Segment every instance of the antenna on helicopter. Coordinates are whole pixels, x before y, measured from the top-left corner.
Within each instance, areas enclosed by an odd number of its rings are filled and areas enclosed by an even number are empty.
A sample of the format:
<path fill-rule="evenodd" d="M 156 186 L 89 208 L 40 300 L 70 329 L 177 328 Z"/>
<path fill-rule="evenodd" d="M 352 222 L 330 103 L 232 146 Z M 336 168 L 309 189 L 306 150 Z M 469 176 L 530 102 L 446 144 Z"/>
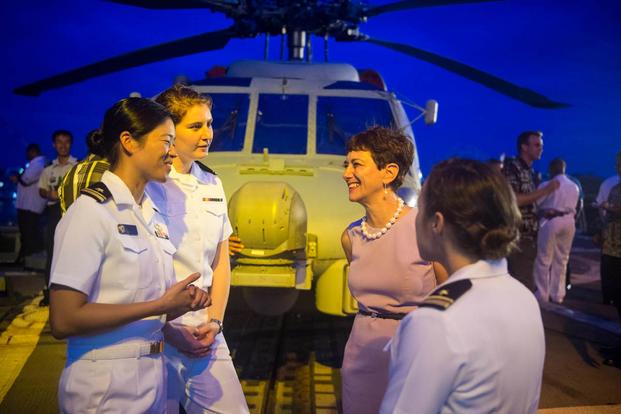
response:
<path fill-rule="evenodd" d="M 313 57 L 312 54 L 312 46 L 311 41 L 312 37 L 313 36 L 309 35 L 307 40 L 306 47 L 306 62 L 310 63 L 311 62 Z"/>
<path fill-rule="evenodd" d="M 328 62 L 329 59 L 328 58 L 329 46 L 328 41 L 329 37 L 327 33 L 324 36 L 324 62 Z"/>
<path fill-rule="evenodd" d="M 281 30 L 280 52 L 280 60 L 284 60 L 285 39 L 285 38 L 287 31 L 285 26 L 283 26 Z"/>

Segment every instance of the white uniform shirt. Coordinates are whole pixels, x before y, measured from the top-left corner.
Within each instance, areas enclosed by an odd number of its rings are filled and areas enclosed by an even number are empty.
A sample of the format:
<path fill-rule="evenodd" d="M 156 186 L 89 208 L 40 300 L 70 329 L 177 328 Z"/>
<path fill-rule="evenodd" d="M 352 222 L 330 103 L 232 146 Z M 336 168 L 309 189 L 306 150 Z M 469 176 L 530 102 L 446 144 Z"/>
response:
<path fill-rule="evenodd" d="M 173 168 L 167 180 L 163 185 L 152 181 L 147 187 L 147 192 L 166 217 L 169 228 L 171 241 L 177 250 L 173 260 L 177 280 L 181 280 L 194 272 L 199 272 L 202 276 L 194 283 L 205 290 L 211 286 L 213 277 L 212 265 L 219 243 L 227 239 L 232 234 L 232 228 L 228 217 L 226 197 L 220 179 L 213 174 L 202 170 L 195 162 L 189 174 L 180 174 Z M 175 321 L 194 326 L 205 323 L 207 309 L 187 313 Z"/>
<path fill-rule="evenodd" d="M 40 196 L 39 192 L 38 183 L 40 177 L 45 167 L 45 158 L 42 156 L 37 156 L 29 162 L 20 178 L 17 188 L 16 208 L 18 209 L 31 211 L 37 213 L 41 213 L 45 208 L 46 200 Z"/>
<path fill-rule="evenodd" d="M 615 175 L 604 180 L 600 186 L 598 194 L 596 198 L 596 204 L 600 205 L 608 200 L 611 189 L 617 185 L 621 182 L 621 178 L 619 175 Z"/>
<path fill-rule="evenodd" d="M 579 187 L 570 179 L 565 174 L 555 176 L 552 180 L 543 182 L 539 185 L 538 190 L 546 186 L 553 180 L 558 181 L 560 185 L 558 189 L 544 197 L 536 202 L 538 209 L 553 209 L 573 215 L 576 213 L 576 208 L 579 198 Z"/>
<path fill-rule="evenodd" d="M 51 190 L 57 190 L 60 185 L 65 174 L 77 163 L 77 159 L 72 156 L 69 156 L 68 162 L 64 165 L 59 164 L 58 158 L 53 161 L 51 165 L 47 166 L 42 172 L 38 184 L 38 188 L 43 189 L 49 192 Z M 47 200 L 47 205 L 53 205 L 58 203 L 58 201 Z"/>
<path fill-rule="evenodd" d="M 389 383 L 380 411 L 384 414 L 409 413 L 536 413 L 541 387 L 545 348 L 543 327 L 539 308 L 536 299 L 523 285 L 508 274 L 506 259 L 495 261 L 480 261 L 456 271 L 443 285 L 462 279 L 470 279 L 473 285 L 446 310 L 423 307 L 411 312 L 402 321 L 392 341 Z"/>
<path fill-rule="evenodd" d="M 121 179 L 108 170 L 101 178 L 112 194 L 112 198 L 101 204 L 91 197 L 82 195 L 72 204 L 57 226 L 55 234 L 55 242 L 50 284 L 65 285 L 88 295 L 88 302 L 122 304 L 158 299 L 174 282 L 172 259 L 175 249 L 167 236 L 167 227 L 163 218 L 146 195 L 142 202 L 142 208 L 136 203 L 130 191 Z M 71 337 L 68 341 L 69 350 L 74 346 L 99 348 L 104 346 L 135 341 L 140 342 L 161 338 L 160 330 L 165 321 L 165 314 L 133 322 L 100 334 Z"/>

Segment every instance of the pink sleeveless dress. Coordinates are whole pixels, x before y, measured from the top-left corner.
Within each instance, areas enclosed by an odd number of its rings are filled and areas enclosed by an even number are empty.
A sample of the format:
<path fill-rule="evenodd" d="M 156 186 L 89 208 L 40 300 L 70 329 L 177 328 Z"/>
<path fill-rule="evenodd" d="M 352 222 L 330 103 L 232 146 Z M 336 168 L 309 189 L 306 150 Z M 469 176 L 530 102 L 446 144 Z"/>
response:
<path fill-rule="evenodd" d="M 402 216 L 388 232 L 378 239 L 368 240 L 363 236 L 359 220 L 349 225 L 348 232 L 352 246 L 352 258 L 349 271 L 349 289 L 358 302 L 360 309 L 372 312 L 407 313 L 413 310 L 435 286 L 435 277 L 431 263 L 421 259 L 418 249 L 415 232 L 415 218 L 418 211 L 413 208 Z M 342 382 L 343 414 L 377 414 L 387 385 L 390 353 L 383 350 L 396 331 L 400 320 L 384 319 L 357 314 L 346 346 L 341 372 Z M 373 233 L 380 230 L 369 227 L 369 232 Z"/>

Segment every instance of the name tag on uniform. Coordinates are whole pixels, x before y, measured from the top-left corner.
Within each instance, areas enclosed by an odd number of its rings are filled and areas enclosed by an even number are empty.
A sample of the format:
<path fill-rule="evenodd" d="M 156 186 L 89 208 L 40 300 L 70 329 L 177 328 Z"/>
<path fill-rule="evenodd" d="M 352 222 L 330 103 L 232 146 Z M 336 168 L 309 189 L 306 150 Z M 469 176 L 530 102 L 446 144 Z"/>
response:
<path fill-rule="evenodd" d="M 136 225 L 128 224 L 119 224 L 118 223 L 117 228 L 120 234 L 126 235 L 130 235 L 134 236 L 138 235 L 138 231 Z"/>
<path fill-rule="evenodd" d="M 202 199 L 204 200 L 202 201 L 207 202 L 222 202 L 223 200 L 223 198 L 216 198 L 206 197 Z"/>

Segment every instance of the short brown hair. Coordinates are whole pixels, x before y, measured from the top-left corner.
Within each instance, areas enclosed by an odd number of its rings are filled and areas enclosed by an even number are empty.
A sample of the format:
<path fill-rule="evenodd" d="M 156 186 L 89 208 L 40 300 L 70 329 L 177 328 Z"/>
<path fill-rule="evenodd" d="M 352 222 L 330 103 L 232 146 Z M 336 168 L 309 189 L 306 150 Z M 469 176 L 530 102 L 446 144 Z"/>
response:
<path fill-rule="evenodd" d="M 208 95 L 203 95 L 190 87 L 180 84 L 176 84 L 169 88 L 156 97 L 155 101 L 163 106 L 171 113 L 174 123 L 177 124 L 181 121 L 191 107 L 201 104 L 207 105 L 210 110 L 212 109 L 212 98 Z"/>
<path fill-rule="evenodd" d="M 347 143 L 346 147 L 347 153 L 354 151 L 370 151 L 373 160 L 379 169 L 383 169 L 388 163 L 396 163 L 399 167 L 399 172 L 396 178 L 390 183 L 390 187 L 396 191 L 402 184 L 405 176 L 408 172 L 413 162 L 414 152 L 414 147 L 412 141 L 402 132 L 398 130 L 378 126 L 374 126 L 367 130 L 353 136 Z"/>
<path fill-rule="evenodd" d="M 543 137 L 543 133 L 540 131 L 525 131 L 521 133 L 520 133 L 517 139 L 517 156 L 520 156 L 522 149 L 521 150 L 522 145 L 527 145 L 529 142 L 529 137 L 531 136 L 535 136 L 541 138 Z"/>
<path fill-rule="evenodd" d="M 549 164 L 549 170 L 551 177 L 549 178 L 551 178 L 557 175 L 564 174 L 566 169 L 566 162 L 561 158 L 554 158 Z"/>
<path fill-rule="evenodd" d="M 426 180 L 423 189 L 425 218 L 437 212 L 442 213 L 451 229 L 460 248 L 480 259 L 497 259 L 507 256 L 517 243 L 519 236 L 519 228 L 521 217 L 514 194 L 505 178 L 493 170 L 489 165 L 475 160 L 453 158 L 435 165 Z"/>

